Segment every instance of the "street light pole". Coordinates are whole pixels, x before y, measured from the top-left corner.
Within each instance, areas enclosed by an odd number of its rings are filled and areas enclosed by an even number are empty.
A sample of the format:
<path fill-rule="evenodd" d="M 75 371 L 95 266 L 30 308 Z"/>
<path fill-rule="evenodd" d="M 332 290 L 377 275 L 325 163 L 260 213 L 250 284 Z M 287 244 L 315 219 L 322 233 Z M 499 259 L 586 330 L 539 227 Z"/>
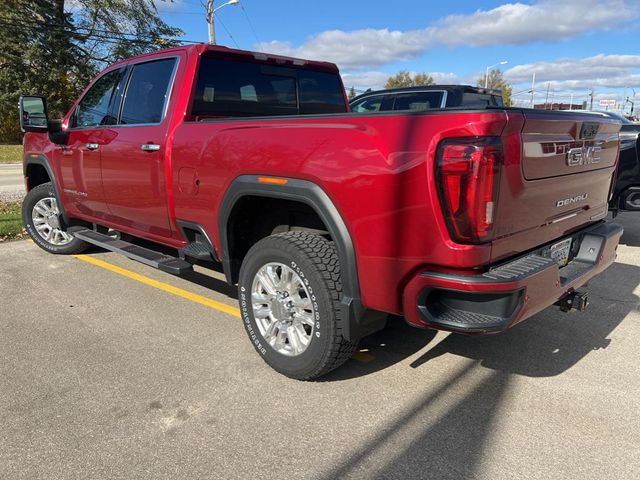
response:
<path fill-rule="evenodd" d="M 228 5 L 238 5 L 240 2 L 240 0 L 231 0 L 217 7 L 214 6 L 214 0 L 207 0 L 207 17 L 209 40 L 209 44 L 214 45 L 216 44 L 215 35 L 215 12 L 220 9 Z"/>
<path fill-rule="evenodd" d="M 489 71 L 490 69 L 499 65 L 503 65 L 508 63 L 508 61 L 502 61 L 500 62 L 486 67 L 485 80 L 484 84 L 485 83 L 484 87 L 485 89 L 488 88 L 488 79 Z"/>

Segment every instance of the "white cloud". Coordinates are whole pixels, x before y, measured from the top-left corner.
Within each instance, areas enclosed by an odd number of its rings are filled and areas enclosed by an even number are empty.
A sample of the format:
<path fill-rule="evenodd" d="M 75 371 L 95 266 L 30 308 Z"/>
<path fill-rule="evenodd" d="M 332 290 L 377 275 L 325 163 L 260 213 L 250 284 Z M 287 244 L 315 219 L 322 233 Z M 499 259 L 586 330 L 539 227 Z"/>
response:
<path fill-rule="evenodd" d="M 366 72 L 342 73 L 343 82 L 347 90 L 353 86 L 358 90 L 365 91 L 368 87 L 375 90 L 382 88 L 391 74 L 379 71 L 368 71 Z M 455 74 L 451 72 L 428 72 L 433 78 L 436 84 L 456 84 L 460 82 L 459 77 Z M 413 76 L 418 72 L 409 72 Z"/>
<path fill-rule="evenodd" d="M 378 89 L 383 87 L 390 74 L 388 73 L 377 71 L 368 71 L 370 72 L 348 73 L 342 73 L 343 82 L 347 90 L 353 86 L 358 90 L 366 90 L 367 88 Z"/>
<path fill-rule="evenodd" d="M 275 41 L 257 44 L 257 50 L 302 58 L 332 61 L 342 67 L 351 68 L 360 68 L 368 66 L 377 66 L 399 60 L 405 60 L 417 57 L 425 51 L 425 39 L 422 31 L 397 31 L 368 29 L 347 32 L 339 30 L 326 31 L 313 36 L 300 47 L 293 47 L 290 42 Z"/>
<path fill-rule="evenodd" d="M 572 58 L 518 65 L 506 71 L 505 75 L 508 80 L 515 84 L 524 84 L 531 82 L 534 71 L 536 75 L 536 83 L 549 83 L 551 88 L 569 90 L 603 87 L 608 88 L 632 87 L 640 85 L 640 74 L 636 72 L 640 67 L 640 55 L 605 55 L 602 54 L 580 59 Z"/>
<path fill-rule="evenodd" d="M 637 1 L 628 2 L 621 0 L 600 1 L 596 0 L 541 0 L 532 4 L 514 3 L 505 4 L 488 11 L 479 10 L 470 15 L 451 15 L 438 22 L 430 31 L 433 41 L 441 44 L 459 46 L 457 45 L 487 46 L 505 44 L 521 44 L 538 41 L 554 41 L 570 39 L 587 32 L 599 30 L 607 30 L 638 16 Z"/>
<path fill-rule="evenodd" d="M 428 50 L 439 45 L 456 46 L 464 45 L 484 46 L 565 40 L 590 32 L 605 30 L 629 23 L 640 16 L 640 7 L 636 0 L 539 0 L 530 5 L 522 3 L 508 3 L 490 10 L 481 10 L 465 15 L 450 15 L 421 30 L 402 31 L 385 29 L 365 29 L 352 31 L 332 30 L 319 33 L 310 37 L 301 46 L 293 46 L 290 42 L 276 41 L 260 43 L 255 47 L 264 51 L 298 57 L 333 61 L 343 68 L 360 68 L 375 67 L 401 60 L 416 58 Z"/>
<path fill-rule="evenodd" d="M 633 69 L 640 68 L 640 55 L 599 55 L 580 59 L 570 58 L 519 65 L 509 69 L 505 72 L 506 78 L 515 83 L 529 81 L 535 71 L 537 81 L 562 80 L 573 80 L 618 77 L 631 73 Z"/>

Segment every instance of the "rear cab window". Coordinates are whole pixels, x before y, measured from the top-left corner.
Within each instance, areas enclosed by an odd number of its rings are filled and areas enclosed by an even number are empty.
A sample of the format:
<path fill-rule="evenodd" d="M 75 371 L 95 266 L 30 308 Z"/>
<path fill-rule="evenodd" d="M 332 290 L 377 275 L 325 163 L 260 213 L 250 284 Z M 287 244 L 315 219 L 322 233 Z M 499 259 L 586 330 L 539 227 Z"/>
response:
<path fill-rule="evenodd" d="M 238 60 L 203 54 L 198 70 L 195 93 L 192 103 L 192 118 L 196 120 L 220 117 L 235 117 L 330 114 L 347 112 L 342 85 L 337 72 L 314 70 L 307 67 L 283 66 L 257 61 Z"/>
<path fill-rule="evenodd" d="M 503 101 L 501 96 L 496 95 L 476 93 L 468 92 L 463 92 L 462 98 L 460 106 L 468 108 L 485 108 L 489 106 L 499 107 L 503 107 Z"/>
<path fill-rule="evenodd" d="M 425 110 L 441 108 L 443 104 L 444 91 L 426 91 L 424 92 L 413 92 L 394 95 L 394 101 L 392 110 L 401 111 L 423 111 Z"/>

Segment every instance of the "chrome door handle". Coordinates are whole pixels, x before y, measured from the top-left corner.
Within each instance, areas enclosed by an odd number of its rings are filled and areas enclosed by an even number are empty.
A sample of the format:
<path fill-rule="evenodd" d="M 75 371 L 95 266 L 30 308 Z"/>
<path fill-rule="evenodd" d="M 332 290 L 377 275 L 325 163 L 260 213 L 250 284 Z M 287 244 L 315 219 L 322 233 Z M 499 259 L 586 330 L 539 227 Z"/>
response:
<path fill-rule="evenodd" d="M 99 147 L 100 146 L 96 143 L 88 143 L 84 146 L 89 150 L 97 150 Z"/>
<path fill-rule="evenodd" d="M 142 150 L 145 151 L 151 152 L 160 150 L 160 145 L 156 144 L 142 144 L 141 147 Z"/>

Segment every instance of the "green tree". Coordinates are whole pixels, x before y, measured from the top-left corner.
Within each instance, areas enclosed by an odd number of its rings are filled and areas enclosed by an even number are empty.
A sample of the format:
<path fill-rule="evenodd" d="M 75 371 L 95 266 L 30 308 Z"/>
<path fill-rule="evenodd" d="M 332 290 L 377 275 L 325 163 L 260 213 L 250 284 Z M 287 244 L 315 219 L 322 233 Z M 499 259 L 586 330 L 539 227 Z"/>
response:
<path fill-rule="evenodd" d="M 487 79 L 486 80 L 487 88 L 501 90 L 504 104 L 506 106 L 511 106 L 512 87 L 504 77 L 503 73 L 500 69 L 495 69 L 490 71 Z M 477 80 L 477 86 L 485 88 L 485 76 Z"/>
<path fill-rule="evenodd" d="M 412 76 L 410 72 L 406 70 L 402 70 L 395 75 L 389 77 L 385 85 L 385 89 L 405 87 L 420 86 L 431 85 L 435 84 L 432 76 L 426 73 L 417 73 Z"/>
<path fill-rule="evenodd" d="M 348 100 L 350 100 L 356 97 L 357 95 L 356 91 L 354 86 L 352 86 L 349 91 L 347 96 Z"/>
<path fill-rule="evenodd" d="M 17 142 L 21 136 L 18 123 L 17 104 L 20 93 L 47 95 L 51 117 L 58 117 L 66 113 L 70 105 L 94 75 L 107 64 L 135 54 L 178 44 L 174 37 L 183 33 L 179 30 L 169 27 L 159 17 L 153 0 L 1 0 L 0 5 L 0 142 Z"/>

